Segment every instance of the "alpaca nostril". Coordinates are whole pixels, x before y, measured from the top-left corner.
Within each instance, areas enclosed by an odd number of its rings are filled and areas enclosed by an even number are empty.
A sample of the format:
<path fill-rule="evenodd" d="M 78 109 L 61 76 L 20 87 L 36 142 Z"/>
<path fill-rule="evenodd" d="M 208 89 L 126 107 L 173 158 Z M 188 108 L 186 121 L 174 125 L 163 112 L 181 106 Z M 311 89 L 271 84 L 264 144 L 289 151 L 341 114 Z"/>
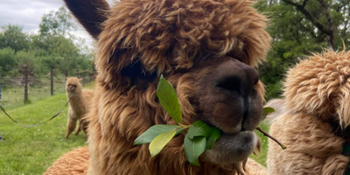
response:
<path fill-rule="evenodd" d="M 239 92 L 240 90 L 240 86 L 241 82 L 239 81 L 241 81 L 238 77 L 234 76 L 230 77 L 225 78 L 217 84 L 217 87 L 230 91 L 235 92 Z"/>
<path fill-rule="evenodd" d="M 245 67 L 241 67 L 240 73 L 228 76 L 225 77 L 218 82 L 217 87 L 233 92 L 237 92 L 241 94 L 241 95 L 245 97 L 249 96 L 254 87 L 258 82 L 259 80 L 259 76 L 257 71 L 253 68 L 247 66 Z"/>

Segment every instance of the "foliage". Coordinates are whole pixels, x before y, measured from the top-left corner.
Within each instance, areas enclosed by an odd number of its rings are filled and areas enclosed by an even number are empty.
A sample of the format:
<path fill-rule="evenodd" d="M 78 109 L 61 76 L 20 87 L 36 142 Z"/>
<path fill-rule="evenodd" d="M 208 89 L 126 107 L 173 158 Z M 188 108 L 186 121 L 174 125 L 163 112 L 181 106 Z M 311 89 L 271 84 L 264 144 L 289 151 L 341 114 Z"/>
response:
<path fill-rule="evenodd" d="M 92 52 L 86 49 L 85 45 L 79 42 L 83 39 L 75 37 L 68 32 L 77 28 L 77 24 L 73 22 L 72 17 L 63 6 L 56 11 L 52 11 L 48 14 L 43 15 L 40 25 L 40 33 L 38 34 L 25 32 L 21 27 L 14 25 L 3 26 L 0 32 L 0 76 L 16 76 L 22 74 L 23 66 L 27 65 L 32 76 L 46 76 L 50 71 L 50 69 L 56 69 L 55 72 L 63 74 L 68 70 L 76 70 L 78 69 L 85 70 L 93 68 L 93 59 Z"/>
<path fill-rule="evenodd" d="M 30 42 L 29 36 L 27 33 L 23 32 L 22 28 L 16 25 L 9 25 L 1 27 L 0 38 L 0 48 L 7 48 L 7 47 L 11 48 L 17 52 L 17 51 L 22 50 L 26 50 L 29 48 Z"/>
<path fill-rule="evenodd" d="M 65 7 L 62 7 L 57 10 L 59 11 L 52 11 L 48 14 L 44 14 L 42 18 L 42 22 L 39 24 L 40 30 L 41 35 L 52 35 L 65 36 L 69 30 L 73 29 L 77 29 L 77 27 L 73 21 L 71 15 L 70 15 Z"/>
<path fill-rule="evenodd" d="M 349 29 L 350 11 L 350 0 L 263 0 L 259 0 L 255 7 L 270 18 L 268 30 L 273 39 L 272 48 L 267 57 L 267 62 L 261 65 L 259 69 L 261 76 L 261 80 L 265 83 L 267 91 L 267 100 L 281 96 L 282 84 L 282 80 L 287 70 L 301 59 L 314 52 L 320 52 L 326 48 L 333 48 L 339 50 L 343 49 L 343 40 L 346 47 L 350 47 L 350 33 Z"/>
<path fill-rule="evenodd" d="M 14 50 L 8 47 L 9 48 L 0 49 L 0 75 L 3 76 L 4 74 L 9 73 L 12 69 L 16 67 L 15 52 Z"/>

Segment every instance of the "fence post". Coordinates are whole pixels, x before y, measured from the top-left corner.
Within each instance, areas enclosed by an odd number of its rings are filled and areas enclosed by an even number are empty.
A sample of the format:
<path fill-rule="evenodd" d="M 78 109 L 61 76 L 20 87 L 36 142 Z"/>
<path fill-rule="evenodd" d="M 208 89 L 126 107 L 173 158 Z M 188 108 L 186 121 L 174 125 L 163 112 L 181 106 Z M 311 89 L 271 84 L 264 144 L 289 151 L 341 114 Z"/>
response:
<path fill-rule="evenodd" d="M 67 81 L 68 75 L 68 71 L 66 69 L 65 74 L 65 81 Z"/>
<path fill-rule="evenodd" d="M 76 70 L 76 77 L 79 78 L 79 72 L 80 71 Z"/>
<path fill-rule="evenodd" d="M 23 69 L 24 77 L 24 103 L 27 103 L 28 101 L 28 69 L 27 65 L 24 65 Z"/>
<path fill-rule="evenodd" d="M 51 76 L 50 80 L 51 78 L 51 97 L 54 93 L 54 89 L 52 88 L 54 88 L 53 79 L 53 70 L 51 67 L 51 73 L 49 74 L 51 74 L 50 78 Z"/>

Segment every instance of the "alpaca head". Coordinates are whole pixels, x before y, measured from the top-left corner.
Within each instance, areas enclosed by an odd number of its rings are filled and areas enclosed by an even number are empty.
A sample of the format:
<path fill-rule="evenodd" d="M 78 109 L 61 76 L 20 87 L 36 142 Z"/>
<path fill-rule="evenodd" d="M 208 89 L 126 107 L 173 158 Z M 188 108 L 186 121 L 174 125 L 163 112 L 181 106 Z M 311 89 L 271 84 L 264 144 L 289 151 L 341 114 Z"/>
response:
<path fill-rule="evenodd" d="M 252 2 L 247 0 L 123 0 L 116 2 L 114 7 L 110 8 L 104 0 L 89 0 L 83 1 L 65 0 L 67 5 L 80 22 L 98 42 L 98 48 L 96 58 L 96 65 L 98 72 L 98 85 L 105 91 L 119 95 L 120 102 L 123 95 L 139 96 L 140 100 L 133 98 L 128 101 L 131 105 L 140 104 L 137 109 L 121 112 L 117 121 L 137 123 L 141 121 L 130 121 L 132 117 L 122 118 L 120 116 L 131 114 L 135 116 L 142 109 L 148 109 L 147 115 L 151 116 L 140 115 L 148 121 L 139 127 L 135 127 L 134 132 L 130 133 L 132 129 L 120 126 L 118 133 L 124 135 L 129 134 L 134 139 L 153 124 L 172 123 L 171 119 L 161 107 L 156 96 L 156 90 L 159 78 L 161 74 L 172 83 L 176 90 L 183 113 L 183 124 L 189 124 L 199 119 L 221 130 L 222 136 L 210 151 L 206 151 L 202 160 L 216 164 L 229 164 L 244 161 L 257 145 L 257 138 L 254 131 L 261 119 L 264 90 L 258 74 L 254 67 L 265 57 L 270 45 L 270 36 L 265 30 L 266 19 L 251 7 Z M 182 142 L 177 146 L 181 148 Z"/>
<path fill-rule="evenodd" d="M 82 87 L 80 83 L 81 79 L 79 79 L 75 77 L 69 77 L 68 79 L 67 77 L 66 86 L 66 92 L 70 94 L 80 93 L 82 88 Z"/>
<path fill-rule="evenodd" d="M 315 54 L 302 61 L 288 71 L 286 81 L 284 84 L 284 94 L 287 100 L 286 107 L 296 112 L 303 112 L 314 115 L 324 120 L 333 120 L 338 121 L 341 127 L 345 127 L 350 126 L 350 52 L 343 51 L 339 52 L 330 51 L 326 51 L 321 54 Z"/>

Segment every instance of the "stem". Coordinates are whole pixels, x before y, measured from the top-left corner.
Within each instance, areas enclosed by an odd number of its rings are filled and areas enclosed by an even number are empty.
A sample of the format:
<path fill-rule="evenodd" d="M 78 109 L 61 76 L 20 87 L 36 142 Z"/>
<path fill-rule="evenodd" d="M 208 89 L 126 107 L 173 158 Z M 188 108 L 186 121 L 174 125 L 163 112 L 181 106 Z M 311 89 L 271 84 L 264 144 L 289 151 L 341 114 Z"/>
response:
<path fill-rule="evenodd" d="M 276 139 L 265 132 L 259 127 L 255 128 L 263 134 L 263 135 L 268 137 L 274 141 L 278 144 L 280 145 L 283 150 L 287 148 L 286 146 L 281 143 Z"/>
<path fill-rule="evenodd" d="M 184 125 L 180 123 L 178 123 L 181 127 L 186 128 L 186 129 L 190 127 L 192 125 Z"/>

